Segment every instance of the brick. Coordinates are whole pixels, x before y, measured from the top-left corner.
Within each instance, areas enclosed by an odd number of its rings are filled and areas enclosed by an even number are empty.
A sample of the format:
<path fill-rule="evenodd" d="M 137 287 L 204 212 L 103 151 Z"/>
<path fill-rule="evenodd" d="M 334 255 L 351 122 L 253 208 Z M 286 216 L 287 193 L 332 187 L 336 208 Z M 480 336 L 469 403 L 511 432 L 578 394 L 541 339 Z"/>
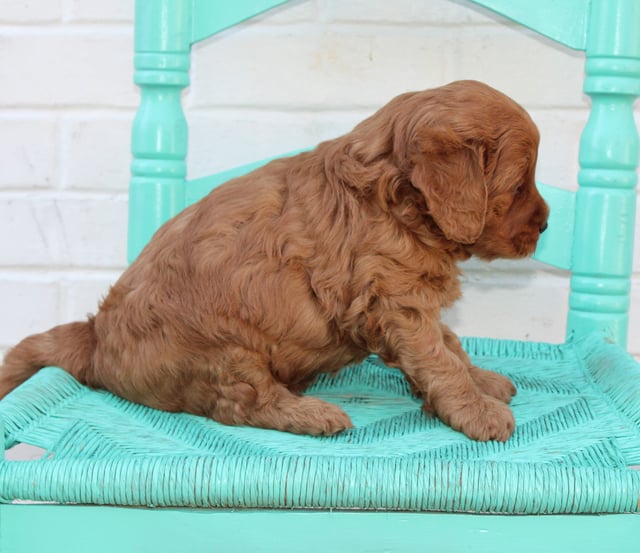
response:
<path fill-rule="evenodd" d="M 104 31 L 71 31 L 64 33 L 31 33 L 25 34 L 9 33 L 0 36 L 0 65 L 3 71 L 3 85 L 0 89 L 0 106 L 17 106 L 70 107 L 89 106 L 132 107 L 138 104 L 138 94 L 133 82 L 133 65 L 132 61 L 133 43 L 133 34 L 116 30 Z"/>
<path fill-rule="evenodd" d="M 3 0 L 0 12 L 0 23 L 19 24 L 39 24 L 59 21 L 62 16 L 62 0 Z"/>
<path fill-rule="evenodd" d="M 530 274 L 517 278 L 506 275 L 487 275 L 480 279 L 467 279 L 463 287 L 463 297 L 444 316 L 444 320 L 460 335 L 522 340 L 554 342 L 564 342 L 565 324 L 569 292 L 567 279 L 548 275 Z"/>
<path fill-rule="evenodd" d="M 119 271 L 108 271 L 88 275 L 75 273 L 71 273 L 60 282 L 61 294 L 61 298 L 60 302 L 62 317 L 67 320 L 84 320 L 88 314 L 95 314 L 99 304 L 103 298 L 108 293 L 110 286 L 115 283 L 120 274 Z"/>
<path fill-rule="evenodd" d="M 578 160 L 579 140 L 588 116 L 588 110 L 532 110 L 531 115 L 537 125 L 541 135 L 536 176 L 537 181 L 567 189 L 576 189 L 579 166 Z"/>
<path fill-rule="evenodd" d="M 198 110 L 189 113 L 190 127 L 190 145 L 188 159 L 188 170 L 189 178 L 195 178 L 265 158 L 281 155 L 304 148 L 313 147 L 320 141 L 336 137 L 348 131 L 360 120 L 365 117 L 366 113 L 322 112 L 301 112 L 297 113 L 277 112 L 254 112 L 250 113 L 234 110 L 211 112 Z"/>
<path fill-rule="evenodd" d="M 199 107 L 242 106 L 314 109 L 377 108 L 399 93 L 437 86 L 451 79 L 449 54 L 453 49 L 455 38 L 413 34 L 401 37 L 393 34 L 367 35 L 328 33 L 324 34 L 310 33 L 303 35 L 260 35 L 248 32 L 240 32 L 195 50 L 189 104 Z"/>
<path fill-rule="evenodd" d="M 122 115 L 115 114 L 107 118 L 91 119 L 72 119 L 63 121 L 63 158 L 64 168 L 63 187 L 78 190 L 95 190 L 123 192 L 127 190 L 130 177 L 131 154 L 130 149 L 130 138 L 133 115 Z"/>
<path fill-rule="evenodd" d="M 65 14 L 65 20 L 77 22 L 105 22 L 132 23 L 134 18 L 134 2 L 131 0 L 110 0 L 107 2 L 99 2 L 83 0 L 67 0 Z"/>
<path fill-rule="evenodd" d="M 412 28 L 405 30 L 366 28 L 341 32 L 335 29 L 327 31 L 314 27 L 308 34 L 260 34 L 249 29 L 230 35 L 195 51 L 191 99 L 197 106 L 290 106 L 316 108 L 379 106 L 401 92 L 432 87 L 460 78 L 473 78 L 484 81 L 507 93 L 529 108 L 554 106 L 583 107 L 582 93 L 583 57 L 569 54 L 525 31 L 503 25 L 460 28 L 455 34 L 439 29 L 424 32 Z M 557 82 L 563 82 L 566 86 L 558 87 Z"/>
<path fill-rule="evenodd" d="M 55 186 L 58 176 L 57 127 L 55 119 L 42 117 L 34 118 L 15 118 L 2 117 L 0 121 L 0 151 L 4 153 L 0 165 L 0 188 L 38 188 Z"/>
<path fill-rule="evenodd" d="M 65 257 L 62 249 L 60 212 L 55 202 L 50 200 L 6 199 L 0 198 L 0 266 L 35 266 L 44 267 L 65 261 Z"/>
<path fill-rule="evenodd" d="M 571 107 L 582 106 L 582 89 L 584 65 L 584 56 L 561 49 L 549 41 L 540 38 L 531 31 L 504 26 L 498 28 L 488 27 L 462 28 L 456 32 L 456 40 L 450 44 L 453 67 L 451 72 L 458 78 L 467 78 L 480 80 L 501 90 L 529 108 L 544 106 L 562 106 Z"/>
<path fill-rule="evenodd" d="M 26 273 L 21 274 L 16 272 L 14 276 L 3 275 L 0 279 L 0 304 L 3 314 L 0 318 L 0 346 L 5 350 L 14 345 L 28 335 L 46 330 L 59 323 L 59 305 L 58 286 L 52 278 Z"/>
<path fill-rule="evenodd" d="M 318 18 L 318 11 L 317 2 L 312 0 L 292 0 L 282 5 L 267 11 L 249 20 L 248 25 L 274 25 L 299 23 L 303 23 L 313 21 Z"/>
<path fill-rule="evenodd" d="M 59 201 L 59 208 L 63 237 L 63 247 L 68 265 L 75 267 L 104 268 L 122 268 L 126 266 L 127 223 L 127 205 L 126 198 L 116 196 L 97 199 Z"/>
<path fill-rule="evenodd" d="M 460 264 L 463 274 L 467 276 L 470 281 L 485 280 L 489 282 L 494 274 L 514 275 L 535 274 L 542 272 L 545 274 L 551 273 L 557 276 L 564 276 L 564 272 L 550 267 L 536 260 L 529 258 L 512 260 L 508 259 L 499 259 L 489 262 L 473 257 L 467 261 Z"/>
<path fill-rule="evenodd" d="M 7 266 L 47 267 L 52 266 L 94 267 L 123 267 L 126 263 L 127 202 L 124 198 L 105 198 L 94 199 L 41 199 L 35 200 L 21 199 L 0 201 L 0 234 L 3 238 L 0 259 L 0 265 Z"/>

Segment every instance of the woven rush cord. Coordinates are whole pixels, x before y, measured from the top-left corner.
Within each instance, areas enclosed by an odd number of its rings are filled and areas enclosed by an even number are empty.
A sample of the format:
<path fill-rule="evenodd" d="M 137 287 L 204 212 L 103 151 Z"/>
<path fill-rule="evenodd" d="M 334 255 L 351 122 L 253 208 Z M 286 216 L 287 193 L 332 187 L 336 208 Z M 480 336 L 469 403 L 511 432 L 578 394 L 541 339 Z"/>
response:
<path fill-rule="evenodd" d="M 246 427 L 229 427 L 201 417 L 160 412 L 81 385 L 59 368 L 44 369 L 0 402 L 0 420 L 4 425 L 5 448 L 22 441 L 47 450 L 41 461 L 0 461 L 0 501 L 26 500 L 124 505 L 278 508 L 342 508 L 527 513 L 637 512 L 640 495 L 640 473 L 630 467 L 640 464 L 640 366 L 624 352 L 595 335 L 578 342 L 560 346 L 508 341 L 466 339 L 463 344 L 477 365 L 509 375 L 519 390 L 512 403 L 517 425 L 513 437 L 505 443 L 473 441 L 423 413 L 400 371 L 385 367 L 374 359 L 344 369 L 336 377 L 322 376 L 308 393 L 338 404 L 351 415 L 355 428 L 332 437 L 319 438 Z"/>

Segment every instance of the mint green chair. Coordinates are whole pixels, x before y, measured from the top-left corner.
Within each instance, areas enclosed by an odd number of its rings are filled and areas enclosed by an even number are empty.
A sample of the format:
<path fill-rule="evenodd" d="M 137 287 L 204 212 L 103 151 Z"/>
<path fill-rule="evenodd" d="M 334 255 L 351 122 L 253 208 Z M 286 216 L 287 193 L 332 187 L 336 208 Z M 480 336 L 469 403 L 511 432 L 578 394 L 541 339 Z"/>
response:
<path fill-rule="evenodd" d="M 477 0 L 480 4 L 527 26 L 568 47 L 586 52 L 584 90 L 592 99 L 592 111 L 581 140 L 578 193 L 540 185 L 552 208 L 551 221 L 536 255 L 542 261 L 570 271 L 571 286 L 565 345 L 468 338 L 463 343 L 477 364 L 509 374 L 520 390 L 512 405 L 519 426 L 508 443 L 475 443 L 423 414 L 399 373 L 372 359 L 343 371 L 336 379 L 320 379 L 312 393 L 340 404 L 351 416 L 357 428 L 331 438 L 312 438 L 250 428 L 231 428 L 192 415 L 161 413 L 82 386 L 57 367 L 44 369 L 0 402 L 0 423 L 5 449 L 21 441 L 42 447 L 48 452 L 38 461 L 0 461 L 0 551 L 280 551 L 387 551 L 484 552 L 529 551 L 638 552 L 640 546 L 640 397 L 640 365 L 626 353 L 638 145 L 632 104 L 640 94 L 640 1 L 631 0 Z M 181 105 L 181 93 L 188 84 L 191 44 L 283 2 L 271 0 L 136 0 L 135 79 L 141 90 L 141 104 L 133 126 L 129 250 L 132 260 L 161 223 L 226 179 L 254 168 L 261 162 L 195 181 L 186 181 L 187 126 Z"/>

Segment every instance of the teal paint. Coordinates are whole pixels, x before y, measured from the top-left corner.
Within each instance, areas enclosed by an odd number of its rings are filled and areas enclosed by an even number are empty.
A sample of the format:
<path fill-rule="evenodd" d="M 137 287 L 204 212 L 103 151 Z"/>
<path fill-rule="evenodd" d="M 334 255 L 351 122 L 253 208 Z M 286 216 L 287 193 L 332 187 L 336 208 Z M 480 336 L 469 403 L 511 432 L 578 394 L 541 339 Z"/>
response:
<path fill-rule="evenodd" d="M 270 553 L 370 553 L 402 552 L 407 553 L 512 553 L 515 549 L 520 553 L 637 553 L 640 530 L 640 515 L 508 517 L 487 515 L 468 515 L 367 512 L 339 512 L 252 510 L 215 510 L 138 509 L 105 507 L 22 505 L 18 506 L 0 506 L 0 550 L 4 553 L 87 553 L 163 553 L 202 553 L 216 551 L 228 553 L 255 551 Z"/>

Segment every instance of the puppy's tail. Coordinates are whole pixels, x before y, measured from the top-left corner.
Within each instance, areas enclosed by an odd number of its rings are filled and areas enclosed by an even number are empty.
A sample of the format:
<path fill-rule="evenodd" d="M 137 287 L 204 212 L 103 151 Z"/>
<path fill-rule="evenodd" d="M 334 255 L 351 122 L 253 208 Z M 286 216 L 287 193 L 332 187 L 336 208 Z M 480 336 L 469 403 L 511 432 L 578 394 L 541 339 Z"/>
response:
<path fill-rule="evenodd" d="M 85 372 L 91 368 L 96 344 L 96 338 L 94 328 L 94 320 L 92 316 L 87 322 L 74 322 L 57 326 L 46 332 L 32 335 L 24 339 L 7 353 L 3 364 L 0 368 L 0 399 L 39 370 L 46 366 L 58 366 L 64 369 L 79 380 L 84 381 Z"/>

